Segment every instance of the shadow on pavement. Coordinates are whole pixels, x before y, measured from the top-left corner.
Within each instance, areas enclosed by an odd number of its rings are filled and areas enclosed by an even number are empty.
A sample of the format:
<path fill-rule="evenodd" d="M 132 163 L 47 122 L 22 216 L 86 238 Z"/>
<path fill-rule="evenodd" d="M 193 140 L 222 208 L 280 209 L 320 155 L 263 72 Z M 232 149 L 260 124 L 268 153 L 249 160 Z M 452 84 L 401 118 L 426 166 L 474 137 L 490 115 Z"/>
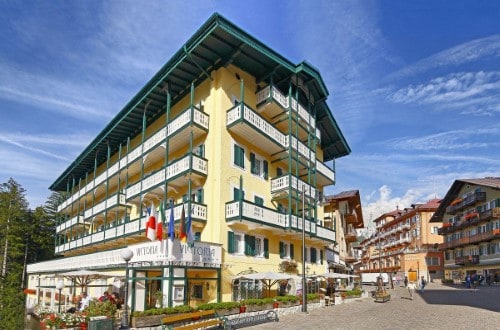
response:
<path fill-rule="evenodd" d="M 500 312 L 500 304 L 498 300 L 500 293 L 500 288 L 488 287 L 481 287 L 476 290 L 460 288 L 453 290 L 433 289 L 427 290 L 422 294 L 419 290 L 417 293 L 426 303 L 431 304 L 466 306 L 474 307 L 488 310 L 496 312 Z"/>

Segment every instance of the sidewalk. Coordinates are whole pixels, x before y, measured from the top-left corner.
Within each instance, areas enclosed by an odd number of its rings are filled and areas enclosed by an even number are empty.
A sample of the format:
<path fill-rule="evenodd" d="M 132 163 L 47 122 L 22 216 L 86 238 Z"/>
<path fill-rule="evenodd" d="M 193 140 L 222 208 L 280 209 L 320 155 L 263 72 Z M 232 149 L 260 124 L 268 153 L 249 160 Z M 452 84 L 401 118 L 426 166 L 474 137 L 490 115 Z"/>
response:
<path fill-rule="evenodd" d="M 430 282 L 426 287 L 423 295 L 418 289 L 413 300 L 410 300 L 408 290 L 401 286 L 389 291 L 391 295 L 391 301 L 384 303 L 375 303 L 372 298 L 366 298 L 355 302 L 316 309 L 311 311 L 307 314 L 298 313 L 281 317 L 278 323 L 273 322 L 247 328 L 246 329 L 279 329 L 296 330 L 337 329 L 413 329 L 417 328 L 426 329 L 496 329 L 500 323 L 500 304 L 497 299 L 500 295 L 500 286 L 480 287 L 476 292 L 460 287 L 452 287 Z M 365 286 L 364 290 L 373 291 L 375 287 Z"/>

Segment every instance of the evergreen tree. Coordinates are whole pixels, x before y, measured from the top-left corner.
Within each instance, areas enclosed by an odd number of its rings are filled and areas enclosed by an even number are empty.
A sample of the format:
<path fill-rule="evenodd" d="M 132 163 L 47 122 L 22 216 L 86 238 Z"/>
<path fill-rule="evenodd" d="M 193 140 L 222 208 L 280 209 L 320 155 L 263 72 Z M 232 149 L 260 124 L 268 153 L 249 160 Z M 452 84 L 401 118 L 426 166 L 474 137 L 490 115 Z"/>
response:
<path fill-rule="evenodd" d="M 0 314 L 1 326 L 7 329 L 19 329 L 23 328 L 24 320 L 24 307 L 23 282 L 25 247 L 25 232 L 27 225 L 27 208 L 28 204 L 25 197 L 25 189 L 17 183 L 14 179 L 10 178 L 7 183 L 0 184 L 0 229 L 0 253 Z"/>

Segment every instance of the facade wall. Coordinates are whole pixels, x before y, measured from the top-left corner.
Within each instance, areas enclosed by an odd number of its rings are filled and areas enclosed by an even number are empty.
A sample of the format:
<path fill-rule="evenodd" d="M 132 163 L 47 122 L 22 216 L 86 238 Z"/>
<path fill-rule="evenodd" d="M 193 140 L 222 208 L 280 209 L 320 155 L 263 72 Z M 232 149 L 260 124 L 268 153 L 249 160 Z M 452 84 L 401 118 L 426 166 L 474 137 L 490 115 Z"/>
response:
<path fill-rule="evenodd" d="M 477 274 L 485 277 L 489 277 L 491 281 L 500 281 L 500 192 L 497 188 L 481 185 L 475 185 L 471 183 L 462 185 L 455 198 L 447 208 L 443 218 L 443 228 L 440 233 L 444 236 L 443 248 L 445 257 L 445 278 L 457 282 L 464 281 L 467 275 Z"/>
<path fill-rule="evenodd" d="M 275 162 L 270 154 L 244 136 L 233 134 L 226 129 L 226 111 L 232 107 L 240 92 L 240 81 L 234 78 L 236 71 L 244 80 L 244 101 L 255 109 L 256 103 L 254 78 L 233 66 L 217 70 L 212 74 L 213 80 L 207 80 L 196 88 L 193 93 L 174 105 L 169 113 L 147 125 L 143 135 L 139 132 L 120 152 L 110 155 L 108 163 L 99 165 L 95 171 L 89 167 L 89 176 L 72 190 L 77 197 L 82 187 L 96 180 L 143 145 L 169 122 L 176 120 L 191 106 L 190 101 L 209 117 L 208 130 L 199 132 L 191 142 L 188 134 L 179 132 L 186 139 L 172 142 L 168 139 L 121 168 L 115 175 L 104 180 L 62 210 L 64 224 L 79 214 L 84 214 L 115 194 L 125 192 L 126 202 L 98 214 L 85 224 L 75 226 L 66 231 L 60 231 L 56 250 L 67 257 L 85 255 L 97 249 L 132 247 L 139 242 L 147 242 L 145 235 L 146 211 L 151 205 L 158 210 L 161 202 L 173 200 L 175 207 L 175 221 L 180 222 L 180 208 L 183 202 L 188 215 L 189 202 L 185 198 L 190 190 L 192 195 L 199 189 L 203 189 L 203 201 L 192 200 L 192 204 L 198 204 L 205 207 L 206 214 L 201 218 L 193 214 L 193 231 L 200 234 L 200 241 L 221 245 L 223 253 L 221 262 L 217 267 L 182 264 L 153 265 L 134 263 L 130 275 L 134 283 L 131 298 L 134 310 L 140 310 L 150 307 L 153 303 L 152 293 L 161 290 L 168 295 L 165 304 L 195 303 L 234 299 L 232 277 L 246 271 L 280 271 L 279 265 L 285 260 L 295 260 L 297 268 L 290 273 L 297 275 L 301 271 L 302 243 L 299 228 L 284 227 L 278 230 L 252 221 L 227 222 L 226 203 L 234 200 L 233 191 L 242 185 L 246 200 L 253 203 L 256 196 L 262 198 L 264 208 L 276 210 L 270 183 L 271 179 L 277 176 L 277 166 L 287 173 L 289 167 L 298 167 L 285 158 Z M 148 178 L 170 166 L 187 155 L 203 143 L 207 168 L 206 175 L 193 175 L 193 171 L 189 169 L 178 177 L 145 190 Z M 242 253 L 229 253 L 228 231 L 268 239 L 269 256 L 248 256 Z M 332 235 L 329 240 L 307 234 L 306 239 L 308 274 L 323 274 L 328 268 L 325 258 L 325 250 L 335 239 L 333 230 L 328 228 Z M 269 164 L 267 179 L 250 173 L 250 152 L 258 155 Z M 175 295 L 176 288 L 181 288 L 185 298 L 192 293 L 192 288 L 203 284 L 203 299 L 194 302 L 188 299 L 176 302 Z M 234 165 L 234 147 L 235 143 L 245 150 L 244 169 Z M 283 241 L 294 248 L 293 256 L 282 258 L 280 254 L 280 245 Z M 291 214 L 299 215 L 300 201 L 291 200 L 286 207 Z M 323 209 L 310 210 L 309 215 L 321 220 L 324 216 Z M 139 193 L 131 198 L 129 192 L 133 185 L 139 185 Z M 136 228 L 127 235 L 127 225 L 136 222 Z M 81 246 L 80 242 L 92 236 L 92 243 Z M 115 230 L 120 233 L 107 239 L 108 231 Z M 316 260 L 312 262 L 311 249 L 316 250 Z M 316 152 L 316 158 L 321 156 L 321 152 Z M 95 238 L 98 232 L 103 235 Z M 168 209 L 165 216 L 169 218 Z"/>

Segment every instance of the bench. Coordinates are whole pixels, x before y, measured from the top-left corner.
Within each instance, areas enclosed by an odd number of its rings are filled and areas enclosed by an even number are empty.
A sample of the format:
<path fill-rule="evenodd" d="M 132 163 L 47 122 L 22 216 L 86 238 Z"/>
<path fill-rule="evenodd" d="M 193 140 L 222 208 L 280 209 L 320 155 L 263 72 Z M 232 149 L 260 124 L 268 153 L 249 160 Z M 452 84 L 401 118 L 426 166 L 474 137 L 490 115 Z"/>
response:
<path fill-rule="evenodd" d="M 389 295 L 379 295 L 375 294 L 374 296 L 375 300 L 375 302 L 386 302 L 390 300 L 391 296 Z"/>
<path fill-rule="evenodd" d="M 217 327 L 221 328 L 226 328 L 226 324 L 227 320 L 223 317 L 219 317 L 214 310 L 203 310 L 201 311 L 193 311 L 195 312 L 177 314 L 165 317 L 161 321 L 162 329 L 177 330 L 192 330 L 202 328 L 219 326 Z"/>
<path fill-rule="evenodd" d="M 235 329 L 242 328 L 273 321 L 278 322 L 279 320 L 277 312 L 273 310 L 266 311 L 254 313 L 244 313 L 240 314 L 235 318 L 228 320 L 230 330 L 231 329 Z"/>

